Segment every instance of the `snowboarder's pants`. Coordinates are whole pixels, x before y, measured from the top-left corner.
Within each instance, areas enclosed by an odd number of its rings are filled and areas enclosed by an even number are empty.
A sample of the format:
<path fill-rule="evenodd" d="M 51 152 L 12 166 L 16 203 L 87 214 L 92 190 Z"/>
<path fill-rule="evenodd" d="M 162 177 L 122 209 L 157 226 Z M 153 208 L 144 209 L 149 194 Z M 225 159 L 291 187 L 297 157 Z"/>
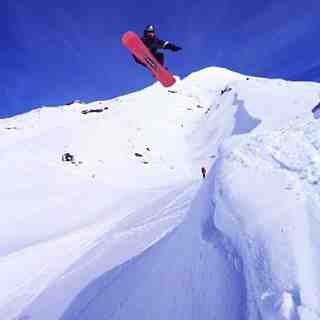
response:
<path fill-rule="evenodd" d="M 164 54 L 160 52 L 158 52 L 154 54 L 155 57 L 159 63 L 163 66 L 164 64 Z"/>

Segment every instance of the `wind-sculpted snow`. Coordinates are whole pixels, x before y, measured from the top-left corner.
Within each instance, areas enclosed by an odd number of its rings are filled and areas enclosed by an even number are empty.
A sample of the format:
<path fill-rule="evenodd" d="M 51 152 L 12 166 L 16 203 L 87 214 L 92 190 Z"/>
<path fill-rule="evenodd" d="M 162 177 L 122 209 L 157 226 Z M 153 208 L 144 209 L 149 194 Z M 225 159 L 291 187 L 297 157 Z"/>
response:
<path fill-rule="evenodd" d="M 215 221 L 219 229 L 228 234 L 241 253 L 243 260 L 247 283 L 249 319 L 301 319 L 305 320 L 320 319 L 320 276 L 319 272 L 320 262 L 320 242 L 318 238 L 320 230 L 320 123 L 311 120 L 311 114 L 300 118 L 284 129 L 262 134 L 251 134 L 242 142 L 229 140 L 221 150 L 219 165 L 219 173 L 216 179 L 216 191 L 214 196 L 217 206 Z"/>
<path fill-rule="evenodd" d="M 237 270 L 233 264 L 233 259 L 239 259 L 232 254 L 232 248 L 226 245 L 225 239 L 213 225 L 211 216 L 213 208 L 209 198 L 211 186 L 204 184 L 194 199 L 187 217 L 183 223 L 171 234 L 148 250 L 142 255 L 131 260 L 92 282 L 79 294 L 61 319 L 65 320 L 98 319 L 179 319 L 223 319 L 238 320 L 245 319 L 245 291 L 241 267 Z"/>
<path fill-rule="evenodd" d="M 249 77 L 219 68 L 208 68 L 191 75 L 168 90 L 156 84 L 141 91 L 107 101 L 99 101 L 88 104 L 75 103 L 57 108 L 41 108 L 24 115 L 0 120 L 1 215 L 0 254 L 0 318 L 6 320 L 70 320 L 93 319 L 248 320 L 308 320 L 319 319 L 319 228 L 319 137 L 318 122 L 312 118 L 311 109 L 320 102 L 320 85 L 315 83 L 298 83 Z M 73 161 L 62 161 L 67 152 L 73 155 Z M 207 168 L 207 178 L 202 180 L 201 167 Z"/>

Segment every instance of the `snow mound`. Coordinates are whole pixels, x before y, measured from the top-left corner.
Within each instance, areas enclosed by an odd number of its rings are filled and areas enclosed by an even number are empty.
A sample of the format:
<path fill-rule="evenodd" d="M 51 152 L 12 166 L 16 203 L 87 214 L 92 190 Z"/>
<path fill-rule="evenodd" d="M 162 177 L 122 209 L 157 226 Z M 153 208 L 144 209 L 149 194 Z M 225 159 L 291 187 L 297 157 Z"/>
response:
<path fill-rule="evenodd" d="M 214 196 L 217 206 L 215 220 L 217 227 L 228 235 L 239 250 L 243 259 L 248 295 L 249 319 L 314 319 L 318 319 L 320 312 L 319 303 L 320 299 L 319 274 L 320 261 L 319 257 L 320 243 L 317 236 L 320 231 L 320 124 L 308 115 L 300 118 L 285 128 L 263 134 L 252 133 L 243 141 L 230 139 L 221 148 L 216 188 Z"/>

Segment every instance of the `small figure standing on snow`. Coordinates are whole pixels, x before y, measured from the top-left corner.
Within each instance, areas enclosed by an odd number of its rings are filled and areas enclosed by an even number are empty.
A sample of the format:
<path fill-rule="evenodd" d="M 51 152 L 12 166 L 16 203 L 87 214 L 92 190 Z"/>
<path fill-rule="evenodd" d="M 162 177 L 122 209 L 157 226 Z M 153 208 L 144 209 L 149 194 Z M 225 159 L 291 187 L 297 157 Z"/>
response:
<path fill-rule="evenodd" d="M 159 49 L 168 49 L 174 52 L 181 50 L 182 48 L 177 46 L 174 44 L 167 41 L 161 40 L 156 36 L 155 31 L 155 27 L 152 25 L 147 25 L 144 31 L 143 37 L 141 37 L 141 39 L 145 45 L 146 45 L 157 60 L 163 67 L 164 63 L 164 55 L 162 52 L 158 52 Z M 145 65 L 141 62 L 133 55 L 135 61 L 139 64 Z"/>
<path fill-rule="evenodd" d="M 201 167 L 201 171 L 203 179 L 207 178 L 206 177 L 206 168 L 205 167 Z"/>

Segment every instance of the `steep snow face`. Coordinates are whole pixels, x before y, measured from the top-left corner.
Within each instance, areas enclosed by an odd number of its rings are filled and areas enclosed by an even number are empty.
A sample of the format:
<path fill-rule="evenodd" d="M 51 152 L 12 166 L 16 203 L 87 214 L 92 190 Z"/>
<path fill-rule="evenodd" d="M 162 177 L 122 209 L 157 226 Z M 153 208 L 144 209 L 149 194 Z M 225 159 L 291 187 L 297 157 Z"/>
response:
<path fill-rule="evenodd" d="M 1 236 L 0 249 L 2 254 L 7 254 L 23 248 L 27 245 L 55 237 L 88 224 L 107 219 L 110 222 L 123 216 L 120 212 L 112 217 L 104 212 L 121 211 L 124 193 L 127 202 L 139 203 L 140 195 L 150 188 L 165 188 L 199 177 L 199 169 L 188 162 L 190 149 L 185 138 L 188 129 L 202 112 L 194 107 L 195 101 L 187 97 L 176 97 L 156 85 L 141 92 L 109 101 L 83 105 L 77 104 L 54 109 L 43 108 L 15 118 L 1 120 L 0 150 L 1 154 L 0 166 L 4 183 L 0 190 L 3 211 L 9 213 L 2 218 L 4 232 Z M 61 162 L 61 156 L 66 152 L 73 154 L 75 159 L 74 163 Z M 189 107 L 195 108 L 194 112 L 187 111 Z M 99 112 L 81 113 L 86 110 Z"/>
<path fill-rule="evenodd" d="M 319 266 L 318 215 L 318 123 L 311 120 L 311 109 L 319 102 L 320 86 L 314 83 L 298 83 L 249 77 L 219 68 L 208 68 L 191 75 L 168 90 L 157 84 L 138 92 L 108 101 L 40 109 L 14 118 L 0 120 L 0 168 L 3 182 L 0 187 L 1 209 L 0 262 L 0 319 L 130 319 L 226 319 L 230 320 L 253 319 L 318 319 L 319 281 L 315 266 Z M 209 170 L 214 163 L 207 180 L 202 181 L 200 168 L 204 165 Z M 63 162 L 60 157 L 67 152 L 74 155 L 74 162 Z"/>
<path fill-rule="evenodd" d="M 239 249 L 245 265 L 249 306 L 249 319 L 319 319 L 320 311 L 320 279 L 319 274 L 320 260 L 319 256 L 320 244 L 318 237 L 320 230 L 320 125 L 310 116 L 301 117 L 283 129 L 261 134 L 251 134 L 242 142 L 229 140 L 221 150 L 215 196 L 217 207 L 215 220 L 218 227 L 231 237 L 234 243 Z"/>
<path fill-rule="evenodd" d="M 140 92 L 108 101 L 100 101 L 86 105 L 76 104 L 54 108 L 42 108 L 20 116 L 0 121 L 1 157 L 0 166 L 3 180 L 0 191 L 2 209 L 1 222 L 2 231 L 0 240 L 1 260 L 1 272 L 0 313 L 2 319 L 14 319 L 19 316 L 58 319 L 78 293 L 99 276 L 143 251 L 176 227 L 189 209 L 199 186 L 200 166 L 203 162 L 208 166 L 215 159 L 202 155 L 202 150 L 194 147 L 190 140 L 193 131 L 198 127 L 210 105 L 209 93 L 203 88 L 201 93 L 173 88 L 169 92 L 157 84 Z M 225 258 L 220 252 L 208 259 L 207 265 L 222 265 L 221 271 L 227 270 Z M 60 161 L 65 151 L 74 155 L 73 163 Z M 161 260 L 166 271 L 168 261 Z M 194 275 L 190 278 L 193 283 L 198 280 Z M 155 295 L 150 288 L 145 294 Z M 204 250 L 210 250 L 212 245 L 208 244 Z M 226 277 L 221 277 L 220 288 Z M 191 255 L 197 255 L 197 246 Z M 76 285 L 71 281 L 77 275 Z M 52 300 L 44 300 L 48 294 Z M 179 248 L 185 239 L 181 238 Z M 86 260 L 87 255 L 94 258 Z"/>

